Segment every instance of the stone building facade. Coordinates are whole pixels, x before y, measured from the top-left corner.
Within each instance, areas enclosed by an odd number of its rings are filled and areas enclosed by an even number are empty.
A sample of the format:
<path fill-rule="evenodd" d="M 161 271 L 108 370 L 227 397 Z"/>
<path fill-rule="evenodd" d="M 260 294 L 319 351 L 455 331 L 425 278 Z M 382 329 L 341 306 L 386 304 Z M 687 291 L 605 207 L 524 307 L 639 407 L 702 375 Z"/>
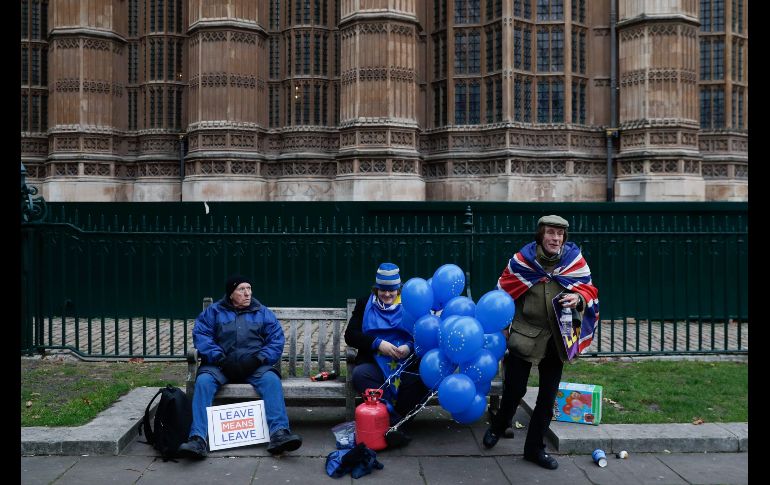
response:
<path fill-rule="evenodd" d="M 748 37 L 747 0 L 21 0 L 21 155 L 28 179 L 48 201 L 405 200 L 585 201 L 747 201 Z"/>

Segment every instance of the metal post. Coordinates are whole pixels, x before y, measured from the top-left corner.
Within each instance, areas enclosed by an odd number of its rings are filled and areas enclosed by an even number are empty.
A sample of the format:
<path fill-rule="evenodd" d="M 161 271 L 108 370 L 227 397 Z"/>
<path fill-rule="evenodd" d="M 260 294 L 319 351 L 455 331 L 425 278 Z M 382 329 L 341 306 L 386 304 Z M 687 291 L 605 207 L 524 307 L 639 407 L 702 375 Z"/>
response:
<path fill-rule="evenodd" d="M 471 275 L 473 271 L 473 264 L 474 260 L 473 256 L 475 249 L 474 240 L 473 213 L 470 205 L 466 206 L 465 221 L 463 222 L 464 230 L 466 233 L 466 240 L 468 244 L 466 252 L 466 268 L 465 272 L 466 282 L 466 293 L 467 297 L 472 299 L 471 286 Z"/>

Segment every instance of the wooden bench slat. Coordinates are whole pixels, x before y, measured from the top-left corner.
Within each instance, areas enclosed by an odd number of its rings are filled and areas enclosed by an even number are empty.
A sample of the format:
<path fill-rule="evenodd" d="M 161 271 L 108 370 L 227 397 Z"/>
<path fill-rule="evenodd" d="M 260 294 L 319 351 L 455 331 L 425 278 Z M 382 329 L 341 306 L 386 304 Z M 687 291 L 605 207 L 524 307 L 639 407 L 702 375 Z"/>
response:
<path fill-rule="evenodd" d="M 289 376 L 296 376 L 297 352 L 296 345 L 297 347 L 297 321 L 292 319 L 290 326 L 289 354 Z"/>
<path fill-rule="evenodd" d="M 333 339 L 332 343 L 333 365 L 333 369 L 337 376 L 341 376 L 340 367 L 340 362 L 341 358 L 340 353 L 340 323 L 338 319 L 333 322 Z"/>
<path fill-rule="evenodd" d="M 282 379 L 282 386 L 285 399 L 290 400 L 302 399 L 329 398 L 345 399 L 346 395 L 346 388 L 344 380 L 336 380 L 312 382 L 309 378 L 301 377 Z M 222 387 L 215 397 L 217 399 L 261 399 L 261 397 L 253 388 L 250 384 L 229 384 Z"/>
<path fill-rule="evenodd" d="M 311 339 L 312 335 L 311 320 L 304 320 L 304 336 L 303 369 L 303 375 L 307 377 L 311 375 Z"/>
<path fill-rule="evenodd" d="M 326 353 L 325 349 L 326 345 L 326 340 L 327 324 L 330 323 L 326 320 L 318 322 L 318 351 L 317 357 L 318 361 L 319 371 L 325 370 L 326 363 L 325 361 L 326 357 Z"/>

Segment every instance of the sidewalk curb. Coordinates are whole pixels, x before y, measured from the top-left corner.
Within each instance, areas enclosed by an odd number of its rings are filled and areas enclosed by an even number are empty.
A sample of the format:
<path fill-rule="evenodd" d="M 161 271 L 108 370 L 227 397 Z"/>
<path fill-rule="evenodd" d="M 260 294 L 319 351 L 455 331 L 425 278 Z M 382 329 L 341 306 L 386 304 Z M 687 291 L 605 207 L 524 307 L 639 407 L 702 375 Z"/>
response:
<path fill-rule="evenodd" d="M 87 424 L 76 427 L 21 427 L 21 455 L 80 455 L 85 454 L 118 455 L 138 434 L 146 406 L 158 390 L 158 388 L 138 387 L 121 397 L 118 401 Z M 157 399 L 151 411 L 157 406 Z"/>
<path fill-rule="evenodd" d="M 610 424 L 590 425 L 552 421 L 546 435 L 558 453 L 575 454 L 590 453 L 598 447 L 608 453 L 616 453 L 623 450 L 630 452 L 680 452 L 684 453 L 701 452 L 748 452 L 748 423 L 706 423 L 699 425 L 684 423 L 656 424 Z M 537 397 L 538 389 L 530 386 L 521 403 L 522 408 L 531 416 Z"/>

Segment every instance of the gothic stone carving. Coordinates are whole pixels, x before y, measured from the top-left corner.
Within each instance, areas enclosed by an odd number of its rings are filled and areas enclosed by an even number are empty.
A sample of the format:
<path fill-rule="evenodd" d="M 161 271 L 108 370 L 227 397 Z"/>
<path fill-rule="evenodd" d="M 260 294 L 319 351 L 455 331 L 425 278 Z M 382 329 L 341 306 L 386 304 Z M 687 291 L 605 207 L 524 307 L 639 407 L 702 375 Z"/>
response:
<path fill-rule="evenodd" d="M 725 163 L 704 163 L 702 167 L 703 171 L 703 178 L 728 178 L 728 170 L 729 164 Z"/>
<path fill-rule="evenodd" d="M 111 167 L 110 164 L 104 163 L 87 163 L 89 162 L 83 164 L 83 174 L 87 176 L 101 176 L 103 177 L 110 176 Z"/>
<path fill-rule="evenodd" d="M 414 145 L 414 133 L 410 132 L 393 131 L 391 134 L 391 144 L 395 145 L 413 147 Z"/>
<path fill-rule="evenodd" d="M 391 173 L 416 173 L 416 160 L 397 160 L 392 160 L 392 164 Z"/>
<path fill-rule="evenodd" d="M 83 151 L 110 151 L 110 144 L 109 139 L 92 137 L 84 137 L 83 140 Z"/>

